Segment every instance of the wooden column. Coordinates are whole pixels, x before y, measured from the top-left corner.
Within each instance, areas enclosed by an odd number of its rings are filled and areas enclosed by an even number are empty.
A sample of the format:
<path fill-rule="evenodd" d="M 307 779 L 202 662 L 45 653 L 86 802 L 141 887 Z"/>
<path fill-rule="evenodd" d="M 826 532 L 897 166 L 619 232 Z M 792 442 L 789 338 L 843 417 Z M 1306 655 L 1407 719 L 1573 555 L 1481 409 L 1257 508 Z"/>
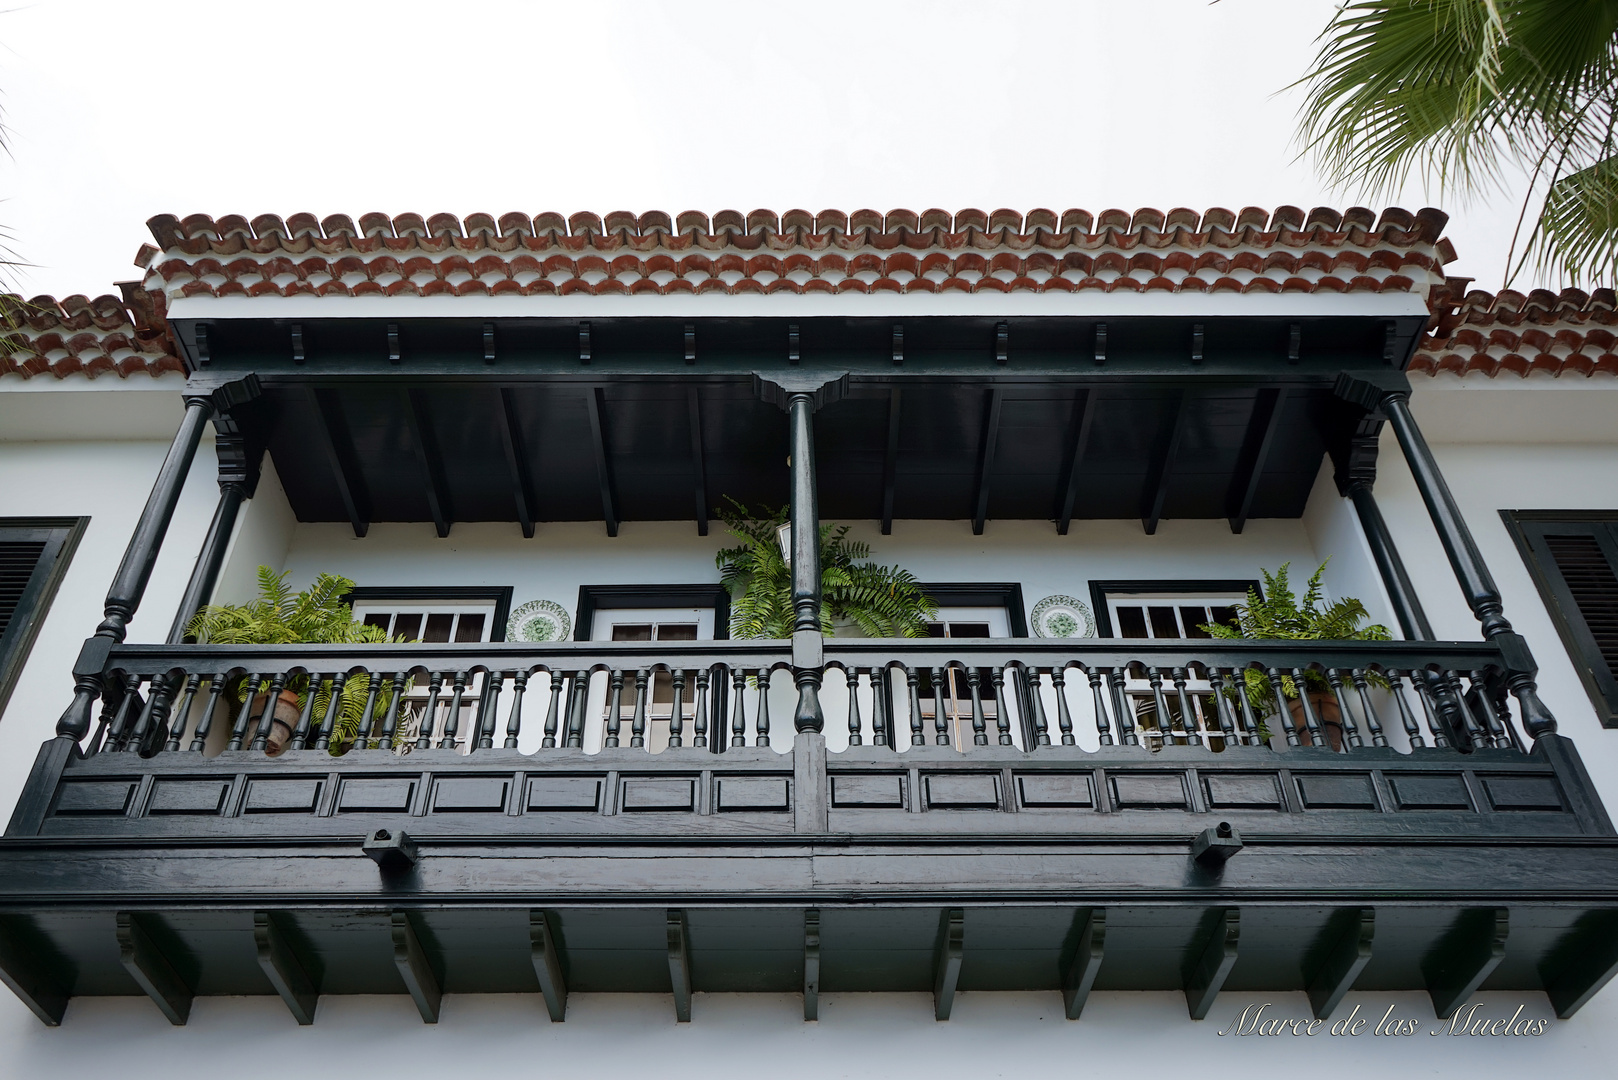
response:
<path fill-rule="evenodd" d="M 1380 574 L 1387 590 L 1405 640 L 1434 640 L 1434 634 L 1372 492 L 1371 483 L 1364 479 L 1356 479 L 1349 484 L 1346 493 L 1353 503 Z"/>
<path fill-rule="evenodd" d="M 821 631 L 821 593 L 819 553 L 819 528 L 813 427 L 814 395 L 804 391 L 792 391 L 787 397 L 790 438 L 790 474 L 791 574 L 794 617 L 794 677 L 799 690 L 799 702 L 793 718 L 796 731 L 821 732 L 825 723 L 818 693 L 822 678 L 821 664 L 809 653 L 817 653 Z"/>
<path fill-rule="evenodd" d="M 167 638 L 168 644 L 179 644 L 185 640 L 185 627 L 200 609 L 211 599 L 242 502 L 249 497 L 244 486 L 235 482 L 222 482 L 220 486 L 220 498 Z"/>
<path fill-rule="evenodd" d="M 1556 733 L 1556 720 L 1537 695 L 1537 668 L 1526 641 L 1514 631 L 1504 615 L 1500 593 L 1425 440 L 1409 409 L 1409 388 L 1383 393 L 1378 406 L 1391 424 L 1467 602 L 1481 626 L 1483 635 L 1499 647 L 1508 670 L 1508 684 L 1520 703 L 1525 731 L 1533 738 Z"/>

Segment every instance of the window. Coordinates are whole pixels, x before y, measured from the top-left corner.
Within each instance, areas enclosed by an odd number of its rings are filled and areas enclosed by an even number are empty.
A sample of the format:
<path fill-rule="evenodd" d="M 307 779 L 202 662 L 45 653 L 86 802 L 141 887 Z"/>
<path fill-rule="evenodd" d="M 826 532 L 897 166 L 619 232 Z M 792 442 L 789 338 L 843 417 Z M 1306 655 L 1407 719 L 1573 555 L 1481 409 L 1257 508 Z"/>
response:
<path fill-rule="evenodd" d="M 88 519 L 0 518 L 0 712 L 5 706 Z"/>
<path fill-rule="evenodd" d="M 1092 582 L 1092 592 L 1100 636 L 1130 639 L 1206 639 L 1212 635 L 1200 627 L 1216 624 L 1236 625 L 1236 605 L 1245 603 L 1248 589 L 1259 590 L 1257 581 L 1164 581 Z M 1172 672 L 1159 672 L 1159 688 L 1152 687 L 1150 673 L 1137 664 L 1128 671 L 1122 690 L 1143 744 L 1155 750 L 1167 745 L 1185 745 L 1188 741 L 1188 728 L 1177 686 L 1172 683 Z M 1219 730 L 1213 687 L 1204 679 L 1191 677 L 1195 670 L 1186 672 L 1186 695 L 1194 727 L 1213 750 L 1224 749 L 1224 740 L 1207 732 Z M 1166 715 L 1159 717 L 1158 700 L 1161 689 Z"/>
<path fill-rule="evenodd" d="M 356 620 L 382 628 L 392 637 L 402 637 L 421 644 L 472 643 L 504 640 L 513 588 L 356 587 L 348 596 Z M 417 677 L 405 697 L 395 747 L 406 753 L 427 727 L 435 747 L 446 735 L 453 702 L 452 672 L 445 672 L 445 681 L 434 716 L 427 716 L 431 682 Z M 455 744 L 464 753 L 469 753 L 476 734 L 472 729 L 486 685 L 482 675 L 476 675 L 466 684 L 457 714 Z"/>
<path fill-rule="evenodd" d="M 1618 511 L 1502 511 L 1502 516 L 1513 535 L 1604 727 L 1618 727 Z"/>
<path fill-rule="evenodd" d="M 928 623 L 929 636 L 935 638 L 1003 638 L 1009 636 L 1007 615 L 1004 607 L 947 606 L 941 603 L 939 610 L 940 621 Z M 942 702 L 956 750 L 964 753 L 973 743 L 974 736 L 970 685 L 966 672 L 959 668 L 949 668 L 944 679 Z M 979 668 L 979 696 L 990 741 L 996 742 L 999 704 L 990 668 Z M 924 673 L 919 687 L 921 711 L 930 738 L 936 713 L 930 673 Z"/>
<path fill-rule="evenodd" d="M 642 609 L 610 609 L 595 612 L 592 639 L 630 642 L 711 640 L 714 635 L 714 611 L 710 608 L 646 608 Z M 647 723 L 646 746 L 654 753 L 661 752 L 669 744 L 674 692 L 672 673 L 664 670 L 654 670 L 646 710 Z M 632 673 L 627 673 L 618 698 L 621 745 L 629 745 L 635 712 L 635 687 Z M 694 679 L 688 679 L 682 697 L 681 715 L 686 739 L 690 738 L 696 715 L 696 688 Z M 604 690 L 601 711 L 604 726 L 611 718 L 611 693 Z"/>

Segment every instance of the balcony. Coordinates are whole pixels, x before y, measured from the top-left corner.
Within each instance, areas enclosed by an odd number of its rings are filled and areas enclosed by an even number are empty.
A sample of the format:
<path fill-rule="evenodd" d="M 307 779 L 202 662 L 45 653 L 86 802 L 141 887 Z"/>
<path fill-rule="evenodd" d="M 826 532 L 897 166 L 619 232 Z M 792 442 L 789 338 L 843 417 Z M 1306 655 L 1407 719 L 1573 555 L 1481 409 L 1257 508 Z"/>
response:
<path fill-rule="evenodd" d="M 809 1015 L 820 990 L 932 990 L 943 1019 L 956 990 L 1061 989 L 1075 1017 L 1089 989 L 1183 989 L 1195 1017 L 1220 989 L 1306 990 L 1322 1016 L 1348 988 L 1428 989 L 1441 1009 L 1481 989 L 1545 990 L 1564 1014 L 1594 992 L 1611 966 L 1618 840 L 1569 741 L 1550 733 L 1531 743 L 1503 693 L 1504 660 L 1492 643 L 827 640 L 823 665 L 826 722 L 848 746 L 833 753 L 817 731 L 783 740 L 769 710 L 793 672 L 788 641 L 304 647 L 112 646 L 106 655 L 104 707 L 84 745 L 66 736 L 46 743 L 5 838 L 7 978 L 44 1017 L 58 1017 L 67 995 L 148 993 L 178 1023 L 194 994 L 281 994 L 299 1019 L 312 1018 L 318 993 L 411 993 L 429 1020 L 442 991 L 544 993 L 556 1019 L 571 989 L 670 992 L 686 1017 L 692 990 L 803 991 Z M 318 715 L 307 692 L 287 750 L 270 757 L 271 715 L 224 693 L 227 684 L 323 686 L 366 673 L 373 688 L 428 686 L 427 715 L 466 718 L 461 731 L 439 722 L 403 744 L 404 695 L 372 692 L 355 747 L 332 754 L 334 710 Z M 1334 734 L 1312 704 L 1298 719 L 1233 688 L 1245 670 L 1321 675 L 1341 716 Z M 661 752 L 647 748 L 655 673 L 677 674 Z M 452 709 L 455 686 L 484 689 Z"/>

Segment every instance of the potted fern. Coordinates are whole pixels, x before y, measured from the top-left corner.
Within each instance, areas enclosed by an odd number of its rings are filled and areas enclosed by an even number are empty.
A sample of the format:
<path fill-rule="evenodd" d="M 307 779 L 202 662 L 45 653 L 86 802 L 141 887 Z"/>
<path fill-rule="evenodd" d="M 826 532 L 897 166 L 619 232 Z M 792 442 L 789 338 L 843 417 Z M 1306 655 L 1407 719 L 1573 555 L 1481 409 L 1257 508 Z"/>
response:
<path fill-rule="evenodd" d="M 187 623 L 186 634 L 201 644 L 251 644 L 256 645 L 389 643 L 384 629 L 354 620 L 351 607 L 342 600 L 354 587 L 354 581 L 338 575 L 321 573 L 307 591 L 293 592 L 286 582 L 287 573 L 277 574 L 268 566 L 258 567 L 259 596 L 244 605 L 211 605 L 203 608 Z M 290 678 L 274 706 L 266 751 L 271 757 L 283 753 L 289 743 L 309 691 L 310 677 L 302 672 Z M 333 755 L 344 753 L 357 737 L 370 687 L 370 674 L 359 671 L 344 683 L 329 750 Z M 323 716 L 330 706 L 330 685 L 316 688 L 312 715 Z M 375 714 L 384 716 L 391 701 L 391 688 L 384 682 L 379 688 Z M 237 703 L 245 703 L 252 689 L 245 678 L 238 678 L 230 689 Z M 263 693 L 254 696 L 249 715 L 261 716 L 265 701 Z"/>
<path fill-rule="evenodd" d="M 820 526 L 821 628 L 823 634 L 859 632 L 871 637 L 927 637 L 927 622 L 937 617 L 937 604 L 921 590 L 913 574 L 896 565 L 885 567 L 869 563 L 869 545 L 848 539 L 849 527 L 825 522 Z M 740 544 L 717 552 L 716 559 L 723 583 L 731 593 L 730 631 L 733 638 L 790 638 L 794 621 L 790 564 L 778 541 L 778 533 L 788 520 L 789 509 L 751 511 L 733 500 L 718 515 Z"/>
<path fill-rule="evenodd" d="M 1214 638 L 1257 640 L 1390 640 L 1389 628 L 1380 624 L 1361 625 L 1370 618 L 1361 600 L 1346 597 L 1328 605 L 1324 601 L 1322 579 L 1329 557 L 1311 576 L 1301 601 L 1292 591 L 1288 577 L 1290 563 L 1284 564 L 1273 574 L 1263 569 L 1264 597 L 1249 589 L 1247 603 L 1236 606 L 1237 626 L 1215 623 L 1199 627 Z M 1313 743 L 1306 724 L 1302 695 L 1306 693 L 1333 751 L 1341 748 L 1343 737 L 1341 712 L 1325 678 L 1315 671 L 1305 671 L 1301 687 L 1292 675 L 1281 675 L 1281 692 L 1288 701 L 1290 720 L 1305 745 Z M 1268 674 L 1253 668 L 1244 669 L 1245 692 L 1261 718 L 1276 712 L 1275 690 Z M 1386 681 L 1372 670 L 1366 676 L 1371 685 L 1386 687 Z"/>

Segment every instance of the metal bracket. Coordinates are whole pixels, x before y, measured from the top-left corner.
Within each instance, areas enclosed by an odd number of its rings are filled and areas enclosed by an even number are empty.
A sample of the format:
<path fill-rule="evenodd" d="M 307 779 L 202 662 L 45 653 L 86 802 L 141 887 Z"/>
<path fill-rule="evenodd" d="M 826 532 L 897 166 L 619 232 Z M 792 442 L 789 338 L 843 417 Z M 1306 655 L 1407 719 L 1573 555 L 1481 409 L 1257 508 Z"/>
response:
<path fill-rule="evenodd" d="M 1206 829 L 1193 838 L 1191 845 L 1191 858 L 1200 865 L 1216 872 L 1221 871 L 1228 860 L 1243 849 L 1244 844 L 1238 831 L 1227 822 L 1220 822 L 1217 826 Z"/>
<path fill-rule="evenodd" d="M 375 861 L 385 871 L 398 871 L 413 868 L 419 858 L 419 849 L 404 830 L 391 831 L 379 829 L 365 837 L 362 846 L 364 853 Z"/>

